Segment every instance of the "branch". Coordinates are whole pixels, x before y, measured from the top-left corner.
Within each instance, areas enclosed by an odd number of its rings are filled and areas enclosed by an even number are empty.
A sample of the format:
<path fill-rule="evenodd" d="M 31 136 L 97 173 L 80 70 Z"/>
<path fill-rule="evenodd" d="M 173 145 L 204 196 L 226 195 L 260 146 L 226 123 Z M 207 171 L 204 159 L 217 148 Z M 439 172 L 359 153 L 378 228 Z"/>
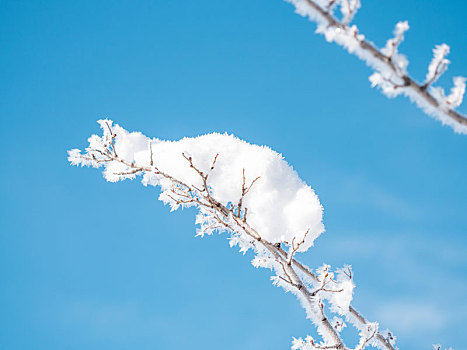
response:
<path fill-rule="evenodd" d="M 309 230 L 305 232 L 302 240 L 296 244 L 292 242 L 291 250 L 288 255 L 279 245 L 268 242 L 245 221 L 234 213 L 234 207 L 227 208 L 212 197 L 209 191 L 209 186 L 207 182 L 208 176 L 195 165 L 192 158 L 183 153 L 183 157 L 188 160 L 190 168 L 194 169 L 203 181 L 203 189 L 198 189 L 183 182 L 161 171 L 155 166 L 148 167 L 129 162 L 115 155 L 111 147 L 104 152 L 100 151 L 96 152 L 106 157 L 100 161 L 121 163 L 133 169 L 129 172 L 124 172 L 120 174 L 134 174 L 146 172 L 161 176 L 172 182 L 171 193 L 166 194 L 176 205 L 193 203 L 212 215 L 214 222 L 203 229 L 210 230 L 222 227 L 233 232 L 240 232 L 251 238 L 255 245 L 264 249 L 273 257 L 280 267 L 277 278 L 294 289 L 294 294 L 300 297 L 307 306 L 307 311 L 315 315 L 312 319 L 322 333 L 327 335 L 330 344 L 318 347 L 315 343 L 315 348 L 326 349 L 347 349 L 338 333 L 331 324 L 324 311 L 324 305 L 319 296 L 319 291 L 337 293 L 343 290 L 334 290 L 326 288 L 327 280 L 320 281 L 308 268 L 301 264 L 293 258 L 294 254 L 304 242 Z M 321 283 L 321 287 L 311 292 L 304 281 L 298 275 L 295 268 L 304 273 L 312 279 Z M 259 178 L 258 176 L 247 188 L 246 181 L 243 182 L 242 191 L 243 196 L 247 194 L 251 187 Z M 98 150 L 90 149 L 88 153 L 92 154 Z M 385 349 L 394 350 L 389 344 Z M 362 324 L 368 324 L 362 317 Z M 178 186 L 184 187 L 181 190 Z M 80 156 L 84 158 L 90 157 Z"/>
<path fill-rule="evenodd" d="M 319 281 L 318 277 L 307 267 L 298 261 L 292 258 L 292 263 L 303 273 L 313 280 L 317 282 Z M 350 304 L 349 310 L 350 314 L 354 317 L 359 324 L 363 326 L 367 326 L 371 323 L 354 308 Z M 378 332 L 377 331 L 376 337 L 385 349 L 390 350 L 396 350 L 389 341 Z M 278 248 L 281 254 L 285 255 L 286 253 L 282 248 Z"/>
<path fill-rule="evenodd" d="M 292 261 L 294 255 L 300 247 L 300 246 L 304 244 L 307 234 L 308 236 L 309 230 L 308 228 L 304 234 L 303 239 L 296 245 L 294 244 L 295 238 L 295 237 L 292 239 L 291 246 L 289 250 L 287 261 L 287 264 L 290 265 Z"/>
<path fill-rule="evenodd" d="M 238 203 L 237 208 L 237 215 L 240 219 L 241 215 L 242 208 L 243 202 L 243 200 L 246 195 L 250 190 L 256 181 L 260 179 L 260 176 L 256 177 L 247 188 L 246 184 L 245 169 L 243 169 L 242 180 L 242 189 L 241 196 Z M 244 220 L 246 222 L 247 207 L 246 209 L 245 207 Z"/>
<path fill-rule="evenodd" d="M 395 38 L 389 40 L 385 48 L 381 50 L 377 48 L 361 34 L 359 34 L 357 26 L 348 24 L 359 7 L 359 0 L 285 0 L 295 5 L 297 13 L 303 16 L 308 16 L 310 20 L 317 22 L 318 26 L 317 32 L 325 35 L 326 41 L 335 42 L 346 49 L 349 53 L 354 54 L 375 70 L 375 74 L 370 77 L 373 86 L 379 86 L 388 97 L 392 97 L 403 94 L 410 98 L 414 103 L 426 113 L 438 119 L 444 124 L 451 126 L 455 132 L 467 134 L 467 117 L 458 112 L 454 108 L 461 104 L 451 105 L 443 94 L 438 93 L 432 89 L 428 89 L 446 69 L 449 61 L 444 58 L 449 50 L 447 45 L 437 46 L 434 51 L 434 58 L 429 67 L 426 82 L 422 84 L 418 83 L 406 73 L 407 61 L 404 56 L 397 54 L 397 49 L 403 38 L 403 32 L 409 28 L 406 22 L 401 22 L 396 26 Z M 344 16 L 340 21 L 334 14 L 333 9 L 338 3 Z M 401 82 L 392 85 L 394 78 Z M 353 7 L 348 4 L 354 2 Z"/>
<path fill-rule="evenodd" d="M 162 186 L 161 200 L 170 204 L 174 210 L 180 205 L 197 206 L 200 211 L 197 217 L 197 224 L 201 224 L 200 235 L 211 234 L 214 230 L 231 232 L 231 245 L 239 244 L 243 253 L 251 248 L 257 253 L 254 265 L 271 268 L 275 273 L 273 279 L 275 284 L 296 295 L 306 310 L 308 318 L 314 323 L 323 339 L 323 343 L 308 342 L 298 349 L 306 349 L 331 349 L 348 350 L 341 337 L 340 332 L 341 327 L 335 327 L 326 314 L 325 302 L 329 302 L 329 311 L 343 316 L 359 330 L 361 335 L 358 350 L 364 349 L 368 345 L 378 345 L 380 349 L 394 350 L 393 339 L 378 333 L 377 324 L 369 322 L 350 305 L 350 300 L 345 296 L 353 291 L 352 275 L 350 267 L 340 270 L 335 281 L 333 274 L 326 265 L 316 273 L 295 259 L 295 254 L 313 232 L 307 229 L 298 243 L 295 235 L 288 243 L 283 240 L 272 243 L 265 239 L 246 219 L 246 207 L 243 219 L 240 215 L 241 204 L 236 208 L 224 197 L 223 203 L 213 195 L 209 182 L 209 173 L 203 171 L 196 165 L 191 156 L 181 153 L 188 163 L 181 162 L 181 166 L 187 163 L 187 169 L 170 174 L 161 170 L 154 162 L 160 160 L 157 156 L 153 158 L 152 145 L 148 151 L 149 159 L 145 156 L 141 163 L 122 158 L 115 151 L 115 147 L 112 141 L 115 137 L 111 126 L 108 122 L 102 138 L 92 138 L 91 145 L 85 154 L 81 154 L 78 149 L 69 151 L 71 163 L 77 165 L 105 166 L 107 175 L 111 172 L 122 179 L 142 175 L 146 178 L 158 180 L 151 184 Z M 178 178 L 174 174 L 184 175 L 191 172 L 191 167 L 201 179 L 203 186 L 199 188 Z M 245 170 L 243 168 L 242 192 L 241 201 L 260 177 L 255 178 L 248 186 L 246 182 Z M 216 153 L 210 169 L 212 171 L 218 157 Z M 281 243 L 289 246 L 288 253 L 283 249 Z M 174 158 L 179 159 L 179 153 L 173 153 Z M 344 293 L 342 298 L 336 298 L 340 293 Z M 118 134 L 117 143 L 122 135 Z M 344 302 L 336 300 L 344 298 Z M 113 177 L 108 180 L 116 181 Z"/>

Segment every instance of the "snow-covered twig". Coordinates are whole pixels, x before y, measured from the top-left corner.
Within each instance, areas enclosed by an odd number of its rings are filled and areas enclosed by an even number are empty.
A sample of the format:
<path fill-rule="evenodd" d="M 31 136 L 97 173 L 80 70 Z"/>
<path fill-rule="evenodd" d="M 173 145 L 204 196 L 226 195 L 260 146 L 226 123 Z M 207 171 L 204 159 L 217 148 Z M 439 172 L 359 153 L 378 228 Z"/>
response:
<path fill-rule="evenodd" d="M 332 272 L 328 265 L 324 265 L 314 272 L 296 260 L 296 252 L 307 250 L 324 230 L 322 223 L 322 208 L 313 190 L 303 182 L 281 156 L 268 148 L 252 145 L 228 135 L 213 134 L 172 142 L 150 139 L 139 133 L 130 133 L 109 121 L 100 121 L 103 132 L 103 137 L 94 135 L 89 138 L 89 146 L 84 154 L 77 149 L 69 151 L 69 159 L 73 165 L 103 167 L 105 179 L 114 182 L 141 175 L 143 184 L 161 187 L 160 199 L 171 206 L 172 210 L 182 207 L 196 207 L 199 211 L 195 222 L 199 225 L 198 235 L 211 234 L 215 231 L 229 233 L 231 246 L 238 245 L 243 253 L 251 249 L 255 254 L 252 265 L 271 269 L 273 283 L 296 296 L 306 310 L 307 316 L 314 324 L 322 340 L 317 341 L 310 336 L 293 340 L 293 349 L 348 349 L 340 333 L 345 324 L 340 317 L 329 318 L 328 312 L 341 316 L 359 331 L 360 340 L 355 350 L 361 350 L 371 345 L 386 350 L 395 350 L 394 344 L 395 338 L 390 332 L 379 332 L 378 324 L 367 320 L 350 305 L 354 287 L 350 265 Z M 249 208 L 249 216 L 241 215 L 241 205 Z M 240 196 L 244 204 L 233 205 Z M 250 179 L 246 174 L 255 174 Z"/>
<path fill-rule="evenodd" d="M 429 66 L 425 82 L 420 84 L 408 75 L 407 70 L 408 61 L 404 55 L 398 53 L 398 48 L 404 37 L 404 33 L 409 28 L 407 22 L 400 22 L 396 24 L 393 38 L 388 40 L 386 46 L 380 49 L 366 39 L 364 35 L 359 33 L 357 26 L 349 24 L 360 7 L 360 0 L 285 0 L 295 5 L 297 13 L 310 19 L 318 24 L 317 33 L 323 34 L 327 41 L 336 43 L 345 48 L 348 52 L 357 56 L 376 72 L 369 77 L 372 85 L 380 88 L 385 95 L 392 98 L 401 94 L 406 96 L 426 113 L 434 117 L 443 123 L 452 127 L 455 132 L 467 134 L 467 117 L 454 109 L 461 104 L 463 95 L 465 91 L 465 79 L 461 77 L 454 78 L 454 87 L 450 95 L 446 97 L 443 88 L 431 86 L 447 68 L 449 61 L 445 58 L 449 51 L 449 47 L 445 44 L 436 46 L 434 50 L 434 56 Z M 334 10 L 338 5 L 341 9 L 342 17 L 341 19 L 334 15 Z"/>

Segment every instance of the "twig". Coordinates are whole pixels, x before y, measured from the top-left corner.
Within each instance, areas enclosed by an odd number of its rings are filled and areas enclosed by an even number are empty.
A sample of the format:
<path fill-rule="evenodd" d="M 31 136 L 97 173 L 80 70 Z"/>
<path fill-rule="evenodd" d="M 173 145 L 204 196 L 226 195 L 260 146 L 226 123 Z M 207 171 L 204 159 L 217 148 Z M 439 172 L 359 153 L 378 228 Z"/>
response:
<path fill-rule="evenodd" d="M 111 145 L 114 157 L 117 157 L 117 155 L 115 147 L 114 140 L 117 135 L 114 133 L 113 133 L 112 129 L 108 123 L 107 121 L 105 122 L 109 130 L 111 137 Z"/>
<path fill-rule="evenodd" d="M 241 215 L 241 213 L 243 202 L 243 200 L 246 195 L 250 190 L 256 181 L 260 179 L 260 176 L 256 177 L 247 188 L 246 185 L 246 179 L 245 174 L 245 170 L 243 167 L 242 182 L 242 191 L 241 196 L 238 203 L 237 208 L 237 215 L 240 219 Z M 245 217 L 244 216 L 244 221 L 246 221 Z"/>
<path fill-rule="evenodd" d="M 150 158 L 150 165 L 152 168 L 153 164 L 153 154 L 152 145 L 152 141 L 149 141 Z"/>
<path fill-rule="evenodd" d="M 309 232 L 309 227 L 304 234 L 302 240 L 295 246 L 294 244 L 295 238 L 294 236 L 291 243 L 291 247 L 289 248 L 289 252 L 287 260 L 287 264 L 290 265 L 292 261 L 294 255 L 300 247 L 303 243 L 304 244 L 306 237 L 307 236 Z"/>
<path fill-rule="evenodd" d="M 214 158 L 213 162 L 210 169 L 211 171 L 213 170 L 216 163 L 217 159 L 219 155 L 218 153 L 217 153 Z"/>

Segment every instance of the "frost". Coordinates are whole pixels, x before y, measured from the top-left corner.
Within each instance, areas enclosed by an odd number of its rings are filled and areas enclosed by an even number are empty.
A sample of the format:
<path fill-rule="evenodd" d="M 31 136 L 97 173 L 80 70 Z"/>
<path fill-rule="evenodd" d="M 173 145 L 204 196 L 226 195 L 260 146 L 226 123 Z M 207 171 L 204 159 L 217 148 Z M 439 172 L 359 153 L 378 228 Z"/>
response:
<path fill-rule="evenodd" d="M 346 327 L 346 325 L 342 319 L 336 316 L 333 316 L 335 317 L 331 320 L 331 324 L 334 329 L 336 329 L 336 331 L 340 333 L 342 330 L 342 329 Z"/>
<path fill-rule="evenodd" d="M 454 85 L 451 89 L 450 95 L 446 97 L 446 103 L 452 107 L 457 107 L 461 105 L 466 88 L 466 78 L 462 77 L 456 77 L 452 80 L 454 81 Z"/>
<path fill-rule="evenodd" d="M 435 46 L 433 50 L 433 58 L 429 65 L 428 70 L 426 77 L 425 83 L 427 86 L 431 84 L 437 80 L 447 69 L 449 62 L 450 61 L 444 57 L 448 54 L 450 50 L 449 46 L 445 44 Z"/>
<path fill-rule="evenodd" d="M 383 331 L 381 331 L 381 335 L 393 346 L 394 346 L 397 338 L 392 332 L 387 329 Z"/>
<path fill-rule="evenodd" d="M 348 311 L 353 297 L 353 291 L 355 287 L 352 278 L 352 272 L 350 266 L 345 266 L 341 269 L 336 270 L 337 276 L 335 282 L 335 290 L 339 290 L 341 292 L 336 292 L 330 293 L 329 298 L 332 304 L 332 310 L 341 315 L 345 315 Z"/>
<path fill-rule="evenodd" d="M 342 22 L 346 24 L 350 23 L 358 10 L 361 6 L 360 0 L 345 0 L 341 1 L 341 8 L 340 6 L 341 12 L 343 17 Z"/>
<path fill-rule="evenodd" d="M 407 74 L 406 69 L 408 65 L 408 61 L 406 57 L 398 52 L 399 45 L 401 44 L 404 39 L 405 32 L 409 29 L 409 25 L 407 21 L 403 21 L 396 24 L 394 31 L 394 37 L 388 40 L 385 47 L 380 51 L 387 57 L 389 57 L 398 71 L 399 74 Z"/>
<path fill-rule="evenodd" d="M 379 87 L 386 96 L 390 98 L 393 98 L 404 92 L 403 81 L 397 76 L 387 71 L 382 72 L 384 73 L 377 73 L 379 72 L 374 73 L 369 77 L 372 87 Z"/>
<path fill-rule="evenodd" d="M 361 329 L 360 334 L 359 332 L 360 338 L 360 340 L 358 344 L 355 348 L 355 350 L 362 350 L 368 345 L 376 347 L 378 346 L 378 342 L 376 338 L 376 334 L 378 333 L 378 328 L 379 326 L 377 322 L 373 322 L 371 323 L 367 323 L 367 325 Z"/>

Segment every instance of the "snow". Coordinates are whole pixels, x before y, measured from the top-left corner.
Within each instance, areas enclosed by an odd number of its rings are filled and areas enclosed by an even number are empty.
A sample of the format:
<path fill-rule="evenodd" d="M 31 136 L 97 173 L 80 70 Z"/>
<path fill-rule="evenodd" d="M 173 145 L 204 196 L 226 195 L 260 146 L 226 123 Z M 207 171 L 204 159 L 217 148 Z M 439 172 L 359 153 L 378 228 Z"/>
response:
<path fill-rule="evenodd" d="M 69 150 L 69 160 L 73 165 L 104 166 L 103 174 L 106 180 L 113 182 L 135 177 L 134 168 L 145 167 L 150 170 L 155 168 L 185 184 L 199 189 L 203 188 L 203 180 L 194 168 L 190 167 L 186 157 L 191 157 L 194 166 L 207 175 L 211 196 L 225 206 L 237 204 L 242 196 L 243 171 L 245 175 L 245 184 L 248 188 L 252 182 L 257 179 L 243 199 L 242 207 L 248 210 L 248 223 L 268 242 L 292 244 L 292 240 L 301 241 L 308 229 L 304 244 L 300 246 L 299 251 L 306 251 L 324 230 L 324 226 L 322 222 L 323 210 L 318 198 L 313 189 L 300 179 L 291 166 L 283 159 L 282 155 L 265 146 L 254 145 L 228 134 L 213 133 L 195 137 L 188 137 L 175 141 L 151 139 L 138 132 L 129 132 L 108 120 L 100 120 L 100 124 L 104 134 L 101 138 L 95 134 L 89 138 L 89 146 L 84 154 L 88 159 L 84 159 L 78 150 Z M 150 171 L 142 171 L 143 183 L 147 185 L 160 186 L 162 190 L 160 199 L 176 210 L 182 205 L 173 200 L 172 182 Z M 92 157 L 100 160 L 102 150 L 111 142 L 110 128 L 115 135 L 114 140 L 116 154 L 128 164 L 117 161 L 101 162 L 92 161 Z M 197 224 L 208 225 L 210 213 L 202 212 L 197 218 Z M 215 157 L 216 162 L 211 170 Z"/>

